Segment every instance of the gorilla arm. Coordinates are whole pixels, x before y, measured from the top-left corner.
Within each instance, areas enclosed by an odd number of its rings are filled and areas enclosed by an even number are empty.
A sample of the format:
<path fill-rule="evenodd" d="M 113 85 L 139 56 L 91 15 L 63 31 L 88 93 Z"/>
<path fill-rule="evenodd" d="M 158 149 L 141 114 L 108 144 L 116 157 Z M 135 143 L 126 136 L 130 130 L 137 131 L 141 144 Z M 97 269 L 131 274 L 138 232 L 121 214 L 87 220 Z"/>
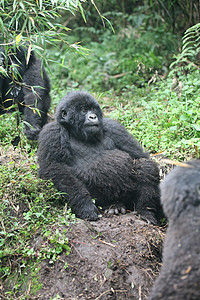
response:
<path fill-rule="evenodd" d="M 51 179 L 55 186 L 59 191 L 63 192 L 69 204 L 76 216 L 84 219 L 87 218 L 91 220 L 98 220 L 98 211 L 96 207 L 92 201 L 89 193 L 82 183 L 71 173 L 70 168 L 66 165 L 61 164 L 52 162 L 44 166 L 44 162 L 40 167 L 40 178 Z"/>
<path fill-rule="evenodd" d="M 115 120 L 104 118 L 104 125 L 105 135 L 109 137 L 114 143 L 117 149 L 121 150 L 127 153 L 134 159 L 145 158 L 149 158 L 149 154 L 143 150 L 143 149 L 140 145 L 126 129 L 125 127 Z"/>
<path fill-rule="evenodd" d="M 51 179 L 57 189 L 65 194 L 67 201 L 71 207 L 76 216 L 82 218 L 87 218 L 91 220 L 98 220 L 98 211 L 96 207 L 92 201 L 92 199 L 88 191 L 82 181 L 75 177 L 72 171 L 72 169 L 67 163 L 69 160 L 69 150 L 67 149 L 66 140 L 66 136 L 63 136 L 63 130 L 60 126 L 55 123 L 49 123 L 44 127 L 39 136 L 38 160 L 40 165 L 39 172 L 39 176 L 44 179 Z M 65 139 L 64 143 L 62 139 Z"/>
<path fill-rule="evenodd" d="M 162 209 L 160 204 L 159 179 L 159 170 L 157 164 L 149 158 L 149 154 L 143 150 L 143 149 L 140 145 L 134 138 L 126 129 L 126 128 L 116 121 L 109 119 L 104 119 L 104 125 L 105 135 L 109 137 L 115 144 L 116 148 L 129 154 L 133 160 L 132 169 L 132 173 L 134 186 L 137 186 L 137 200 L 135 204 L 136 210 L 147 220 L 154 224 L 157 224 L 157 220 L 163 219 L 163 214 Z"/>

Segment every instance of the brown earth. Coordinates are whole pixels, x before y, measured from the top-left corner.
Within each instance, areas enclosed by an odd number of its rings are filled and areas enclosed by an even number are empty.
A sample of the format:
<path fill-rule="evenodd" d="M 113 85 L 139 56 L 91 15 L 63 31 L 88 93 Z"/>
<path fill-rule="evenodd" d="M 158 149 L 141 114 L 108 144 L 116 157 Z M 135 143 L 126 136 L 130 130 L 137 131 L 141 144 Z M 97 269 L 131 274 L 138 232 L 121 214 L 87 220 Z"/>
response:
<path fill-rule="evenodd" d="M 158 272 L 161 264 L 162 241 L 164 236 L 164 230 L 146 223 L 133 213 L 129 213 L 125 215 L 113 216 L 109 218 L 103 217 L 96 222 L 92 222 L 80 220 L 69 228 L 67 234 L 72 250 L 69 256 L 62 255 L 59 261 L 52 267 L 46 262 L 43 263 L 40 280 L 44 284 L 36 298 L 39 299 L 68 299 L 66 300 L 87 299 L 105 300 L 112 299 L 147 299 L 149 291 Z M 68 262 L 68 268 L 64 268 L 65 262 Z"/>

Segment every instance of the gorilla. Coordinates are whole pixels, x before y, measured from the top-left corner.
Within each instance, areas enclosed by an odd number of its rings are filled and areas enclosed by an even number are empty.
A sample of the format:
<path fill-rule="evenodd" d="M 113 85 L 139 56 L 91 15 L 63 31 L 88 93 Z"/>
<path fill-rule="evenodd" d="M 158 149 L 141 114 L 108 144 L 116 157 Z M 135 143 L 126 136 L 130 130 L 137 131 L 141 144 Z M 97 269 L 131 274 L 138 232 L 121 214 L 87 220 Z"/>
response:
<path fill-rule="evenodd" d="M 125 213 L 126 209 L 131 210 L 135 210 L 145 219 L 156 225 L 162 216 L 162 209 L 160 204 L 159 181 L 159 174 L 157 164 L 149 159 L 149 154 L 144 152 L 142 148 L 138 143 L 126 129 L 116 121 L 107 118 L 103 118 L 102 112 L 98 103 L 90 94 L 86 92 L 74 91 L 67 94 L 61 101 L 57 107 L 56 116 L 56 121 L 45 125 L 39 135 L 38 157 L 39 167 L 39 176 L 44 179 L 51 179 L 57 189 L 65 194 L 66 199 L 76 216 L 84 219 L 97 220 L 98 216 L 98 212 L 97 207 L 100 206 L 106 213 L 111 214 Z"/>
<path fill-rule="evenodd" d="M 40 60 L 36 58 L 35 54 L 32 50 L 28 63 L 26 63 L 28 52 L 28 47 L 21 46 L 17 48 L 13 48 L 5 55 L 4 49 L 1 49 L 0 64 L 7 73 L 7 75 L 0 74 L 0 114 L 13 111 L 13 104 L 17 104 L 20 113 L 24 115 L 25 133 L 27 137 L 32 140 L 36 140 L 41 129 L 47 121 L 47 115 L 50 105 L 50 85 L 49 80 Z"/>
<path fill-rule="evenodd" d="M 156 280 L 151 292 L 149 299 L 154 300 L 178 300 L 182 299 L 189 300 L 195 300 L 200 299 L 200 214 L 200 160 L 193 160 L 195 161 L 188 162 L 186 167 L 177 167 L 167 175 L 165 180 L 161 184 L 161 203 L 162 201 L 164 211 L 169 220 L 169 224 L 165 238 L 163 254 L 163 265 L 160 274 Z"/>

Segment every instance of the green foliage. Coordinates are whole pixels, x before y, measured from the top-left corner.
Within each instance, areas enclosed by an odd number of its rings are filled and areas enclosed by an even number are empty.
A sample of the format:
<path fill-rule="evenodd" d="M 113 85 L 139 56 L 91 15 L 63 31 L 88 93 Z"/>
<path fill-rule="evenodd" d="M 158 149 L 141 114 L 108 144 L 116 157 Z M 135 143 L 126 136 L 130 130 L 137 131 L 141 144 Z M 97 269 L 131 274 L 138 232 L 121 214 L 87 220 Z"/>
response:
<path fill-rule="evenodd" d="M 142 27 L 136 29 L 130 25 L 128 28 L 122 29 L 116 34 L 106 31 L 101 37 L 101 42 L 90 42 L 89 46 L 90 52 L 85 56 L 79 56 L 75 54 L 65 53 L 68 64 L 68 69 L 64 72 L 60 70 L 57 66 L 52 66 L 54 71 L 53 73 L 58 79 L 62 78 L 62 86 L 64 81 L 66 86 L 73 88 L 84 85 L 84 89 L 102 91 L 114 90 L 118 94 L 130 89 L 134 89 L 135 86 L 144 86 L 151 78 L 157 69 L 161 73 L 166 72 L 169 63 L 168 58 L 169 53 L 175 53 L 177 43 L 174 35 L 170 33 L 164 33 L 164 28 L 152 28 L 151 26 L 145 31 Z M 59 51 L 51 53 L 54 61 L 60 55 Z M 74 38 L 70 37 L 72 44 Z"/>
<path fill-rule="evenodd" d="M 6 114 L 0 115 L 0 134 L 1 146 L 6 147 L 5 149 L 9 149 L 8 148 L 13 145 L 16 146 L 18 145 L 15 145 L 15 139 L 19 139 L 19 145 L 23 150 L 24 151 L 29 152 L 33 150 L 37 145 L 37 141 L 28 141 L 26 137 L 24 135 L 24 122 L 22 118 L 20 116 L 20 112 L 17 110 L 9 114 Z"/>
<path fill-rule="evenodd" d="M 2 35 L 1 37 L 1 41 L 9 43 L 15 37 L 17 45 L 23 36 L 30 38 L 33 36 L 37 37 L 42 44 L 47 40 L 51 44 L 50 38 L 57 39 L 61 39 L 62 35 L 56 32 L 59 30 L 69 31 L 69 29 L 61 24 L 57 23 L 57 18 L 60 17 L 61 13 L 68 11 L 73 14 L 79 9 L 84 17 L 81 2 L 72 0 L 66 1 L 59 0 L 55 1 L 47 0 L 32 0 L 28 1 L 20 0 L 21 1 L 16 0 L 12 1 L 8 0 L 0 0 L 1 7 L 0 14 L 0 27 Z"/>
<path fill-rule="evenodd" d="M 22 0 L 18 1 L 2 0 L 0 2 L 1 6 L 0 11 L 0 31 L 1 29 L 0 43 L 4 48 L 6 54 L 9 53 L 9 49 L 17 47 L 20 45 L 29 45 L 29 48 L 27 56 L 27 62 L 32 48 L 41 56 L 42 60 L 48 68 L 46 57 L 44 50 L 46 50 L 47 46 L 58 47 L 60 43 L 65 44 L 65 47 L 74 51 L 81 51 L 81 47 L 77 44 L 70 45 L 67 41 L 66 37 L 70 29 L 62 24 L 61 15 L 68 12 L 74 15 L 78 10 L 85 19 L 81 2 L 82 1 L 74 0 L 65 1 L 59 0 L 34 0 L 26 1 Z M 5 69 L 3 65 L 0 68 L 0 74 L 8 76 Z M 13 64 L 12 69 L 13 74 L 17 71 Z"/>
<path fill-rule="evenodd" d="M 20 160 L 20 164 L 17 163 L 17 155 L 11 152 L 7 155 L 14 158 L 6 164 L 3 164 L 0 168 L 0 196 L 1 200 L 0 209 L 0 220 L 1 224 L 0 235 L 0 275 L 3 279 L 12 277 L 15 272 L 22 272 L 28 265 L 37 263 L 44 259 L 48 259 L 49 263 L 52 264 L 58 259 L 61 253 L 70 254 L 70 247 L 68 243 L 67 232 L 67 228 L 70 223 L 75 221 L 75 218 L 67 208 L 63 206 L 62 195 L 55 190 L 52 183 L 40 180 L 37 176 L 37 166 L 35 162 L 35 153 L 33 152 L 30 157 L 25 156 L 23 161 Z M 17 291 L 17 282 L 15 287 L 10 294 L 14 295 Z M 19 281 L 21 277 L 17 281 L 20 289 Z M 14 264 L 17 259 L 18 263 Z"/>
<path fill-rule="evenodd" d="M 193 71 L 194 70 L 199 69 L 198 63 L 199 59 L 198 54 L 199 56 L 200 50 L 200 46 L 199 42 L 200 38 L 200 23 L 197 24 L 187 29 L 185 33 L 184 34 L 182 41 L 182 50 L 179 54 L 174 56 L 175 60 L 174 61 L 171 65 L 170 68 L 172 69 L 171 73 L 174 73 L 179 74 L 183 72 Z"/>
<path fill-rule="evenodd" d="M 31 290 L 31 295 L 33 296 L 42 288 L 42 284 L 40 282 L 40 274 L 39 274 L 41 269 L 40 264 L 37 262 L 29 261 L 29 264 L 25 263 L 25 265 L 22 261 L 22 265 L 20 267 L 20 273 L 18 272 L 19 270 L 13 270 L 12 274 L 7 278 L 7 285 L 10 287 L 6 293 L 5 291 L 5 295 L 4 299 L 18 299 L 22 300 L 31 299 L 30 295 L 27 295 L 27 291 Z M 22 292 L 20 297 L 19 298 L 17 297 L 18 293 L 19 290 L 23 291 Z"/>
<path fill-rule="evenodd" d="M 145 0 L 127 0 L 117 1 L 113 0 L 108 2 L 107 0 L 96 0 L 95 3 L 101 13 L 111 21 L 114 28 L 116 31 L 120 28 L 125 28 L 130 21 L 134 27 L 140 26 L 143 22 L 144 28 L 145 30 L 147 25 L 151 25 L 153 28 L 165 25 L 166 31 L 182 34 L 185 29 L 192 26 L 198 22 L 199 22 L 199 15 L 200 9 L 198 0 L 167 0 L 153 0 L 149 1 Z M 87 24 L 92 25 L 96 30 L 102 32 L 98 16 L 94 12 L 94 6 L 92 5 L 92 1 L 88 1 L 85 6 L 86 7 L 86 11 L 85 15 L 87 20 Z M 78 22 L 79 28 L 83 22 L 82 22 Z M 77 27 L 76 20 L 74 26 Z M 95 38 L 99 38 L 97 33 Z"/>
<path fill-rule="evenodd" d="M 198 156 L 198 150 L 200 147 L 200 123 L 199 119 L 200 109 L 200 99 L 198 91 L 198 82 L 199 72 L 197 71 L 186 77 L 182 75 L 180 79 L 183 85 L 181 98 L 179 98 L 177 94 L 170 89 L 172 82 L 172 78 L 159 82 L 151 86 L 150 90 L 146 89 L 146 93 L 138 97 L 138 91 L 136 88 L 134 95 L 130 98 L 126 98 L 124 103 L 117 103 L 117 108 L 110 113 L 110 116 L 122 122 L 137 139 L 142 142 L 146 149 L 148 149 L 153 153 L 163 152 L 168 157 L 180 159 L 193 156 L 194 157 Z M 122 99 L 126 96 L 124 95 Z"/>
<path fill-rule="evenodd" d="M 17 116 L 17 112 L 14 112 L 14 113 L 7 115 L 0 115 L 0 137 L 1 143 L 2 145 L 6 145 L 11 144 L 11 142 L 18 134 L 17 126 L 17 122 L 16 118 Z"/>

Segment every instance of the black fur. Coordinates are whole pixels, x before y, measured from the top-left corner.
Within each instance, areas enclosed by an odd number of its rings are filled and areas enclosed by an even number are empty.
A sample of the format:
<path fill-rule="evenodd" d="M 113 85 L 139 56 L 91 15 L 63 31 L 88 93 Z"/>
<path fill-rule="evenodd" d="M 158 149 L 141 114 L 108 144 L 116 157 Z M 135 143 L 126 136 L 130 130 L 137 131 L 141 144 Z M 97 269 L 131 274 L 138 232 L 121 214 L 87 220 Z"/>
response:
<path fill-rule="evenodd" d="M 124 127 L 114 120 L 103 118 L 101 110 L 97 101 L 89 94 L 85 92 L 71 92 L 63 98 L 57 108 L 57 121 L 48 124 L 44 127 L 39 136 L 39 144 L 38 155 L 40 168 L 39 169 L 39 175 L 43 178 L 52 180 L 58 190 L 67 193 L 66 197 L 74 212 L 78 217 L 96 220 L 98 216 L 96 205 L 105 208 L 113 204 L 119 207 L 125 206 L 126 209 L 135 209 L 145 218 L 155 224 L 161 215 L 161 209 L 159 199 L 159 174 L 157 166 L 153 161 L 149 159 L 149 154 L 144 152 L 142 148 L 134 138 L 127 131 Z M 93 203 L 92 199 L 96 199 L 95 204 Z"/>
<path fill-rule="evenodd" d="M 37 139 L 40 130 L 47 121 L 47 115 L 50 105 L 50 83 L 44 68 L 41 68 L 41 61 L 35 57 L 34 53 L 32 50 L 28 64 L 26 63 L 28 48 L 20 46 L 19 48 L 13 49 L 6 55 L 2 48 L 1 50 L 1 63 L 4 68 L 7 69 L 7 76 L 0 75 L 0 114 L 12 111 L 12 107 L 14 103 L 17 103 L 20 112 L 24 114 L 25 128 L 25 133 L 29 139 L 33 140 Z M 15 70 L 17 71 L 13 77 L 13 65 L 15 65 Z M 26 124 L 30 124 L 30 127 Z"/>
<path fill-rule="evenodd" d="M 169 220 L 169 223 L 164 244 L 163 257 L 163 265 L 159 276 L 155 282 L 149 299 L 154 300 L 178 300 L 182 299 L 189 300 L 196 300 L 200 299 L 200 160 L 196 160 L 188 163 L 188 167 L 177 167 L 169 174 L 161 185 L 161 197 L 164 210 Z"/>

